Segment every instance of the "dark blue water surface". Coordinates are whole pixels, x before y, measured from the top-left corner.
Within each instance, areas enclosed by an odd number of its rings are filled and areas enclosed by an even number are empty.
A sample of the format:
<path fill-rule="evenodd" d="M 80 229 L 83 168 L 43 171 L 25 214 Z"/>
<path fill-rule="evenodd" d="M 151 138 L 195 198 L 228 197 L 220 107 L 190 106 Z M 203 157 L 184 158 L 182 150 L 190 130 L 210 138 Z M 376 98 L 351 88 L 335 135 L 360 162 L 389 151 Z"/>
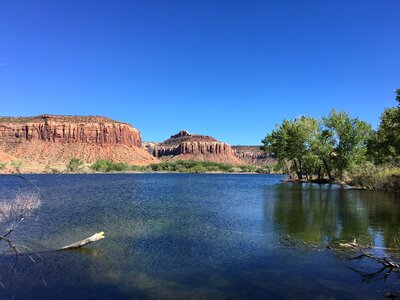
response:
<path fill-rule="evenodd" d="M 346 260 L 354 254 L 348 251 L 337 251 L 326 247 L 336 248 L 339 242 L 357 241 L 381 247 L 398 248 L 400 244 L 400 198 L 387 193 L 355 190 L 333 185 L 295 184 L 281 182 L 283 176 L 271 175 L 171 174 L 113 174 L 109 175 L 25 175 L 41 189 L 45 199 L 38 216 L 27 218 L 10 236 L 16 243 L 27 246 L 39 255 L 21 256 L 14 269 L 15 258 L 5 245 L 1 246 L 0 294 L 1 299 L 199 299 L 279 299 L 290 298 L 313 299 L 374 299 L 382 297 L 385 292 L 399 289 L 397 272 L 386 276 L 386 272 L 374 273 L 382 267 L 372 260 Z M 1 177 L 0 182 L 0 196 L 5 199 L 15 192 L 23 193 L 29 186 L 19 178 Z M 78 241 L 100 231 L 105 231 L 106 238 L 79 250 L 52 252 L 47 251 Z M 384 250 L 374 250 L 378 256 L 385 254 Z M 389 254 L 396 258 L 398 253 L 394 251 Z"/>

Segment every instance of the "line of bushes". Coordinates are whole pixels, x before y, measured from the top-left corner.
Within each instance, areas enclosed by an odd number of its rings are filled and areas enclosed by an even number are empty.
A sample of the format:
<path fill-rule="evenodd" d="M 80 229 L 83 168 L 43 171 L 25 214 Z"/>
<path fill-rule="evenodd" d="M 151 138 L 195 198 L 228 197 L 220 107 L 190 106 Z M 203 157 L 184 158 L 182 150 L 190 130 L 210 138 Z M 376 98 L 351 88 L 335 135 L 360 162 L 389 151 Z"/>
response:
<path fill-rule="evenodd" d="M 273 165 L 261 167 L 245 165 L 233 165 L 229 164 L 206 161 L 180 160 L 177 161 L 167 162 L 149 165 L 149 169 L 156 172 L 160 171 L 167 172 L 192 173 L 220 172 L 229 173 L 235 172 L 244 173 L 251 173 L 270 174 L 276 172 Z"/>
<path fill-rule="evenodd" d="M 165 162 L 156 164 L 152 164 L 148 167 L 153 171 L 164 171 L 186 173 L 194 173 L 215 172 L 234 172 L 235 168 L 233 165 L 213 162 L 209 162 L 207 161 L 203 162 L 188 160 L 177 160 L 179 161 Z"/>
<path fill-rule="evenodd" d="M 248 166 L 238 166 L 229 164 L 206 161 L 202 161 L 182 160 L 153 164 L 146 166 L 131 166 L 125 163 L 113 162 L 109 160 L 102 159 L 97 161 L 90 166 L 90 169 L 97 172 L 123 172 L 128 171 L 151 172 L 167 172 L 190 173 L 222 172 L 226 173 L 239 172 L 256 172 L 262 174 L 269 174 L 273 172 L 273 168 L 269 166 L 264 167 Z"/>
<path fill-rule="evenodd" d="M 111 171 L 118 172 L 128 171 L 132 169 L 131 168 L 127 163 L 113 162 L 109 160 L 102 159 L 97 161 L 90 166 L 90 167 L 93 171 L 102 172 L 113 172 Z"/>

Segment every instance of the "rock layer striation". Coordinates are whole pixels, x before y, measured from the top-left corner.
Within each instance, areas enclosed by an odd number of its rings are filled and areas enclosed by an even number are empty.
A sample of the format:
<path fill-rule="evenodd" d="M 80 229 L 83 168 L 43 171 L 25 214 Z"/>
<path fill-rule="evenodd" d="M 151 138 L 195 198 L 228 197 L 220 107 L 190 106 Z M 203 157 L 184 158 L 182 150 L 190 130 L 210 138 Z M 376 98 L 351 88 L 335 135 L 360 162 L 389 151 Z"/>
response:
<path fill-rule="evenodd" d="M 236 164 L 240 164 L 241 162 L 236 156 L 230 145 L 217 140 L 212 137 L 204 135 L 192 134 L 187 131 L 183 130 L 161 143 L 145 143 L 144 146 L 147 150 L 150 153 L 155 157 L 165 160 L 190 159 L 204 161 L 208 160 L 212 161 Z"/>
<path fill-rule="evenodd" d="M 232 146 L 232 148 L 236 156 L 241 160 L 247 165 L 264 166 L 268 164 L 274 163 L 276 160 L 270 153 L 266 153 L 260 149 L 260 146 L 245 146 L 239 145 L 237 146 Z"/>
<path fill-rule="evenodd" d="M 6 117 L 0 118 L 0 142 L 5 143 L 16 143 L 36 141 L 50 142 L 73 143 L 77 142 L 99 144 L 121 144 L 141 147 L 141 137 L 140 132 L 129 124 L 115 121 L 104 117 L 90 116 L 81 117 L 67 116 L 42 115 L 35 117 L 18 118 L 12 117 Z"/>

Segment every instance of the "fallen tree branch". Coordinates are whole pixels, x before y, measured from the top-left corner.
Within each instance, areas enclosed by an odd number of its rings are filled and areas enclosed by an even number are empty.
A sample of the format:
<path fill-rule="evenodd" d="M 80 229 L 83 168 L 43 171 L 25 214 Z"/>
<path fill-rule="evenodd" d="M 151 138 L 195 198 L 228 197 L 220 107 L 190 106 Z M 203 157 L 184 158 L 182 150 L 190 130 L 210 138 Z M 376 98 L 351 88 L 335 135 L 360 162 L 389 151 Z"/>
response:
<path fill-rule="evenodd" d="M 400 265 L 389 258 L 386 257 L 382 258 L 377 257 L 368 252 L 364 252 L 359 255 L 355 257 L 351 258 L 349 258 L 349 260 L 353 260 L 360 259 L 364 257 L 366 257 L 374 260 L 380 263 L 387 268 L 399 268 L 400 266 Z"/>
<path fill-rule="evenodd" d="M 362 280 L 369 283 L 372 282 L 382 280 L 386 280 L 387 277 L 391 274 L 392 270 L 391 268 L 388 272 L 387 269 L 385 266 L 383 266 L 378 270 L 374 272 L 364 272 L 360 270 L 347 266 L 348 269 L 356 273 L 364 279 Z"/>
<path fill-rule="evenodd" d="M 99 232 L 101 233 L 96 233 L 93 235 L 87 238 L 77 242 L 63 247 L 57 250 L 57 251 L 61 251 L 75 249 L 80 248 L 86 245 L 104 238 L 104 232 Z"/>
<path fill-rule="evenodd" d="M 360 246 L 354 238 L 353 242 L 343 243 L 339 243 L 339 247 L 350 248 L 361 252 L 361 254 L 355 257 L 349 258 L 349 260 L 353 260 L 360 259 L 366 257 L 374 260 L 378 262 L 384 266 L 386 268 L 400 268 L 400 265 L 388 257 L 386 257 L 380 258 L 368 252 L 365 252 L 358 248 Z M 368 248 L 375 248 L 370 246 L 369 246 Z"/>

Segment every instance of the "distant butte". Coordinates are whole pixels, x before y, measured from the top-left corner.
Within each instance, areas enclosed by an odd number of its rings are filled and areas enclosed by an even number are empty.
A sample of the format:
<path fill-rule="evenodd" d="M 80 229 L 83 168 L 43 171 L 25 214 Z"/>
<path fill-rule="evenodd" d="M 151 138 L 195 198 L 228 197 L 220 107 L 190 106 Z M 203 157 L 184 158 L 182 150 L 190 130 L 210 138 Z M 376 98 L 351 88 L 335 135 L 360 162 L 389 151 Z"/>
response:
<path fill-rule="evenodd" d="M 271 162 L 273 159 L 269 155 L 262 152 L 258 146 L 232 146 L 226 143 L 219 141 L 212 137 L 206 135 L 192 134 L 185 130 L 181 130 L 178 134 L 173 135 L 168 139 L 160 143 L 144 143 L 144 147 L 155 157 L 164 161 L 173 160 L 189 160 L 210 161 L 228 163 L 230 164 L 255 165 L 261 166 Z"/>

